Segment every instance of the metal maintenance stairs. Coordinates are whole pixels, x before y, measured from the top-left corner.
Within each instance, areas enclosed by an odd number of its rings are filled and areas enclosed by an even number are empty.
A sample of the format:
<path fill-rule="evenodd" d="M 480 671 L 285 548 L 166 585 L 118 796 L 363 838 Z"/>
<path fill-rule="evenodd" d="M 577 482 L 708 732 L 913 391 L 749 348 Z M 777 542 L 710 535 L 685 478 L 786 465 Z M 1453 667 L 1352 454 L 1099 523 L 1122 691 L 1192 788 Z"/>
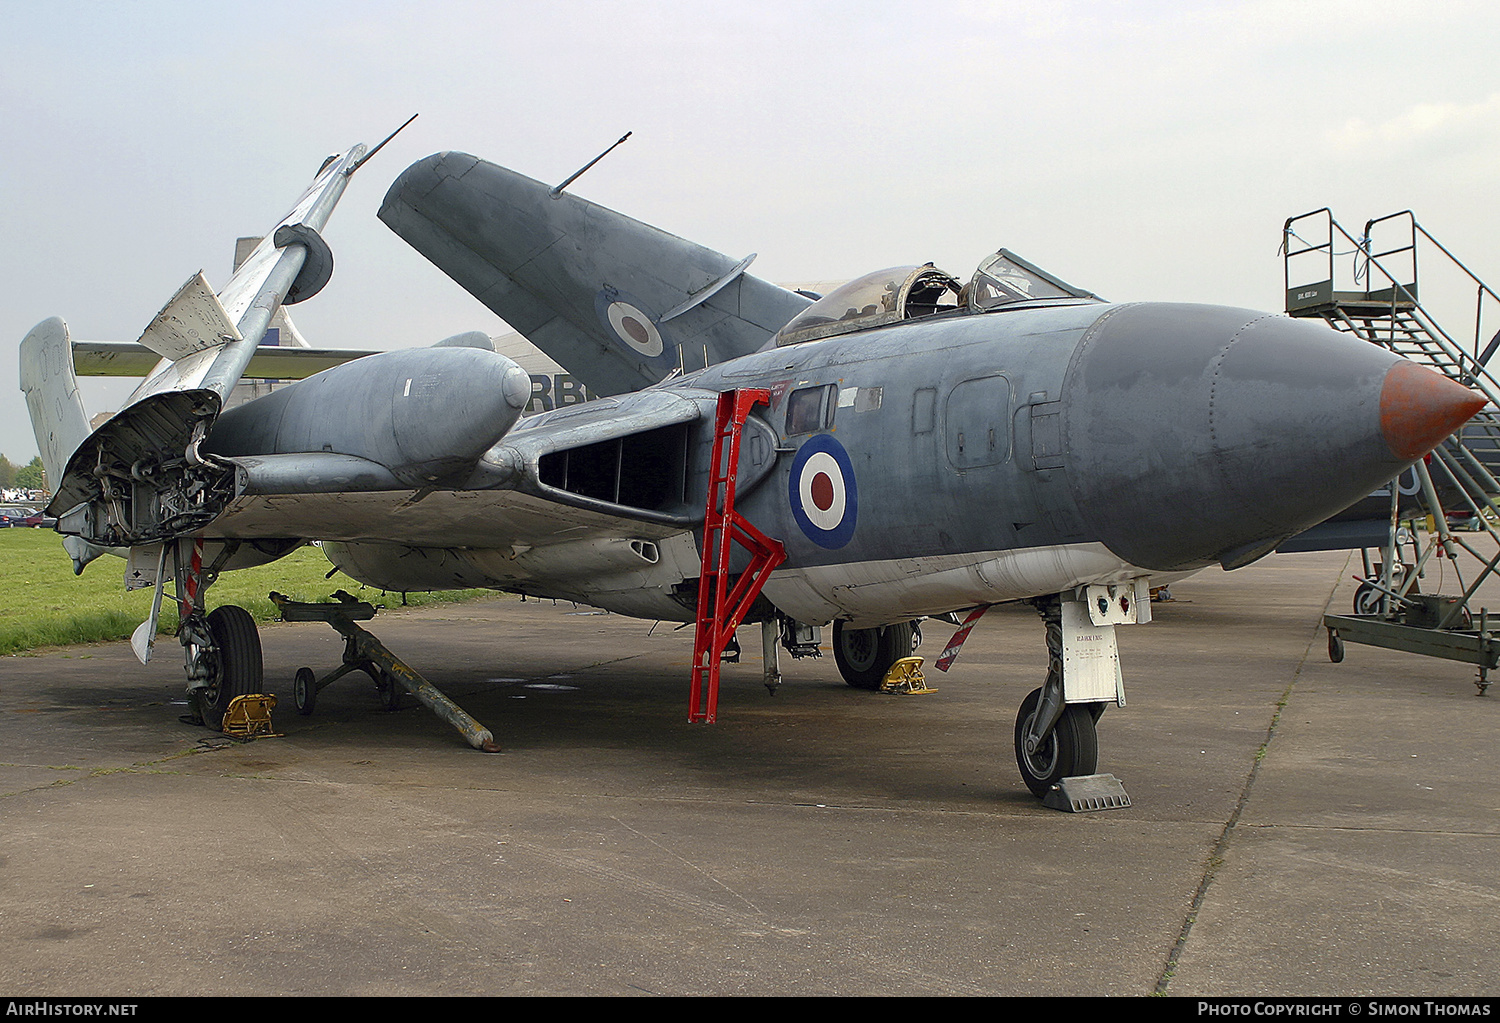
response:
<path fill-rule="evenodd" d="M 1416 652 L 1478 664 L 1480 694 L 1488 690 L 1488 671 L 1500 664 L 1500 636 L 1490 635 L 1488 608 L 1470 609 L 1481 584 L 1496 575 L 1500 554 L 1482 549 L 1450 527 L 1450 517 L 1462 520 L 1500 546 L 1495 500 L 1500 494 L 1500 384 L 1487 366 L 1500 344 L 1500 332 L 1484 339 L 1485 310 L 1500 309 L 1500 297 L 1432 236 L 1406 211 L 1368 221 L 1360 238 L 1352 237 L 1325 208 L 1288 219 L 1282 227 L 1287 314 L 1298 317 L 1320 317 L 1336 329 L 1381 346 L 1486 396 L 1490 404 L 1414 469 L 1420 485 L 1418 508 L 1431 517 L 1432 530 L 1424 547 L 1416 539 L 1416 529 L 1402 529 L 1398 485 L 1392 484 L 1391 526 L 1379 571 L 1372 571 L 1367 552 L 1364 558 L 1366 578 L 1356 601 L 1356 615 L 1325 615 L 1331 660 L 1343 660 L 1343 640 Z M 1447 330 L 1418 298 L 1418 256 L 1433 278 L 1423 286 L 1430 304 L 1435 294 L 1467 304 L 1472 294 L 1472 333 L 1463 341 Z M 1421 595 L 1418 581 L 1432 557 L 1450 559 L 1463 591 L 1459 596 Z M 1458 558 L 1465 552 L 1479 562 L 1478 571 L 1465 583 Z M 1402 543 L 1412 546 L 1412 561 L 1402 562 Z"/>

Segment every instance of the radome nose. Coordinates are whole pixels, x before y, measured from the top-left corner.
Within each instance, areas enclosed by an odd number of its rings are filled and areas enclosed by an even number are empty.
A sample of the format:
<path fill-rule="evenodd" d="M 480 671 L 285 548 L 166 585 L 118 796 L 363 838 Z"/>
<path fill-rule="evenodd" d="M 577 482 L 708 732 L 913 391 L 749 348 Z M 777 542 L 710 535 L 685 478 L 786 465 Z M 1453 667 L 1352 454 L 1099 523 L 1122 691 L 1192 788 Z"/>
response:
<path fill-rule="evenodd" d="M 1382 431 L 1390 450 L 1399 458 L 1411 461 L 1424 455 L 1484 407 L 1487 399 L 1449 379 L 1413 363 L 1402 361 L 1393 365 L 1387 374 L 1380 394 L 1380 418 Z"/>
<path fill-rule="evenodd" d="M 1388 351 L 1315 322 L 1221 307 L 1145 304 L 1109 310 L 1088 332 L 1069 370 L 1063 402 L 1067 473 L 1077 505 L 1097 537 L 1115 554 L 1139 567 L 1162 571 L 1200 567 L 1217 561 L 1230 568 L 1247 563 L 1368 494 L 1428 451 L 1484 404 L 1482 399 L 1439 375 L 1403 360 Z"/>

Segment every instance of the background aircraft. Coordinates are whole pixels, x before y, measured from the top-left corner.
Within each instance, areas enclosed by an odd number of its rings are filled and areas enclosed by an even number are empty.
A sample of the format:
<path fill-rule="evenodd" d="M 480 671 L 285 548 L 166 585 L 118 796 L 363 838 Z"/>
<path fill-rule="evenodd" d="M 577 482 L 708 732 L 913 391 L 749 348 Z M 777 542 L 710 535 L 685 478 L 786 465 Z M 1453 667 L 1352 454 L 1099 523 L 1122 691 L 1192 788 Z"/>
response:
<path fill-rule="evenodd" d="M 443 152 L 411 166 L 389 190 L 380 218 L 603 399 L 520 418 L 534 394 L 532 376 L 480 334 L 351 361 L 227 408 L 281 304 L 307 299 L 326 283 L 332 259 L 318 232 L 364 152 L 361 146 L 325 163 L 312 187 L 216 294 L 199 275 L 174 296 L 141 340 L 162 358 L 121 411 L 92 430 L 75 390 L 72 347 L 61 320 L 40 323 L 22 344 L 22 383 L 55 494 L 51 508 L 79 569 L 107 548 L 180 602 L 190 691 L 206 722 L 217 725 L 232 697 L 260 689 L 260 648 L 252 620 L 238 607 L 204 613 L 203 594 L 219 572 L 275 559 L 314 538 L 337 567 L 367 584 L 402 590 L 477 586 L 576 600 L 638 617 L 698 623 L 690 717 L 712 720 L 718 658 L 740 620 L 761 622 L 768 678 L 778 677 L 777 647 L 810 654 L 830 621 L 839 668 L 850 685 L 869 689 L 911 648 L 914 621 L 1021 599 L 1034 603 L 1044 622 L 1051 669 L 1016 717 L 1016 761 L 1033 792 L 1096 768 L 1098 715 L 1125 700 L 1113 628 L 1149 620 L 1148 587 L 1213 564 L 1244 566 L 1397 475 L 1484 404 L 1469 391 L 1374 347 L 1306 322 L 1216 306 L 1106 303 L 1001 249 L 965 285 L 929 264 L 874 271 L 815 299 L 749 276 L 750 261 L 713 252 L 469 155 Z"/>

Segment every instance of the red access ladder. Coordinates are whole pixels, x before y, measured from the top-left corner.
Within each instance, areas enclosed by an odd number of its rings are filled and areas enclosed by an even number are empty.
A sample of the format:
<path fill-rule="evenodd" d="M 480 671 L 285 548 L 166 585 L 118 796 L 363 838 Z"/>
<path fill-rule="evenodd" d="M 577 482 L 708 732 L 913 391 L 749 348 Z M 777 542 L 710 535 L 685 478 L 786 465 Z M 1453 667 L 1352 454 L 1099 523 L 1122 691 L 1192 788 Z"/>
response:
<path fill-rule="evenodd" d="M 736 478 L 744 423 L 754 406 L 771 402 L 769 392 L 763 389 L 736 389 L 719 394 L 705 517 L 702 565 L 697 598 L 695 642 L 691 674 L 689 722 L 715 722 L 721 657 L 770 574 L 786 557 L 782 543 L 761 533 L 735 510 Z M 730 588 L 729 563 L 732 542 L 737 542 L 751 553 L 751 562 Z"/>

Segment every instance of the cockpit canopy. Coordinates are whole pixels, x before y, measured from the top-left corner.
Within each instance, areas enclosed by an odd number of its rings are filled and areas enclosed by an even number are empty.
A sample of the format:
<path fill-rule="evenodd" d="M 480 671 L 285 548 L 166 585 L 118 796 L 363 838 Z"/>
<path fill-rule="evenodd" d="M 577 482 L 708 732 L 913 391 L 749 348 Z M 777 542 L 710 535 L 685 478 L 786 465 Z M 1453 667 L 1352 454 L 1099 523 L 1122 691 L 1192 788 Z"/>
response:
<path fill-rule="evenodd" d="M 1011 303 L 1031 300 L 1076 298 L 1101 301 L 1098 296 L 1057 279 L 1005 249 L 1001 249 L 981 262 L 966 290 L 966 303 L 970 311 L 981 312 Z"/>
<path fill-rule="evenodd" d="M 946 298 L 946 308 L 956 308 L 959 286 L 955 279 L 928 264 L 920 267 L 906 266 L 874 271 L 843 284 L 809 306 L 785 325 L 777 336 L 777 347 L 855 331 L 935 312 Z"/>
<path fill-rule="evenodd" d="M 893 322 L 945 312 L 982 313 L 1008 304 L 1038 300 L 1100 300 L 1095 294 L 1073 287 L 1045 272 L 1003 248 L 982 261 L 970 283 L 961 289 L 956 279 L 929 263 L 922 266 L 902 266 L 875 271 L 845 283 L 807 307 L 783 327 L 776 337 L 777 347 L 863 330 Z"/>

